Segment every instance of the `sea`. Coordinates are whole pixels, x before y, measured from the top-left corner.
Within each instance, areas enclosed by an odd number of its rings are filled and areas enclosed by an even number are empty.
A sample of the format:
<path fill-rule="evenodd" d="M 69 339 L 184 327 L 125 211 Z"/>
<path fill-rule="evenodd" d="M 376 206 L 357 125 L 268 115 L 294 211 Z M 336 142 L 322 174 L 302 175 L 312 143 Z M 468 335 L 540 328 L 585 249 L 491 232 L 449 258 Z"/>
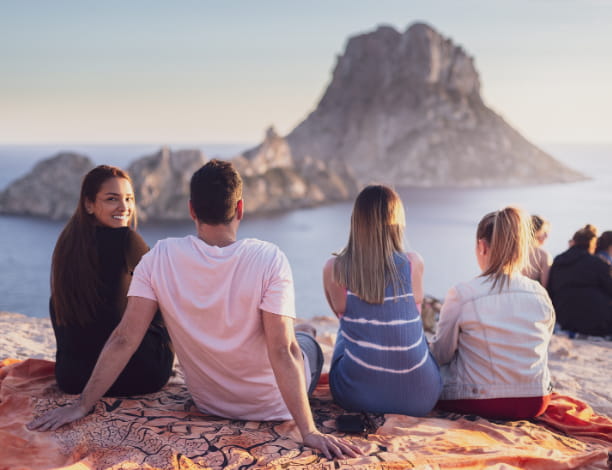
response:
<path fill-rule="evenodd" d="M 565 250 L 574 232 L 589 222 L 601 230 L 612 230 L 612 144 L 548 144 L 540 147 L 562 162 L 588 176 L 588 180 L 568 184 L 470 189 L 444 188 L 396 188 L 405 206 L 407 223 L 405 236 L 406 248 L 419 252 L 425 261 L 424 285 L 426 294 L 443 299 L 450 286 L 479 275 L 475 255 L 475 232 L 477 224 L 485 213 L 510 205 L 519 206 L 529 213 L 541 215 L 551 223 L 550 235 L 544 247 L 555 256 Z M 334 253 L 347 243 L 352 202 L 344 202 L 268 215 L 246 216 L 240 227 L 239 236 L 257 238 L 275 243 L 286 253 L 291 264 L 295 281 L 297 314 L 305 318 L 331 314 L 322 289 L 322 265 Z M 55 242 L 65 222 L 28 217 L 0 215 L 0 311 L 19 312 L 32 317 L 44 317 L 48 315 L 50 261 Z M 149 145 L 1 145 L 0 150 L 0 190 L 30 170 L 36 162 L 60 151 L 75 151 L 88 155 L 96 164 L 107 163 L 126 168 L 135 159 L 155 152 L 160 147 Z M 139 232 L 152 247 L 159 239 L 196 233 L 192 221 L 180 222 L 139 224 Z M 187 148 L 201 148 L 208 157 L 229 158 L 250 146 L 246 144 L 173 145 L 172 149 Z"/>

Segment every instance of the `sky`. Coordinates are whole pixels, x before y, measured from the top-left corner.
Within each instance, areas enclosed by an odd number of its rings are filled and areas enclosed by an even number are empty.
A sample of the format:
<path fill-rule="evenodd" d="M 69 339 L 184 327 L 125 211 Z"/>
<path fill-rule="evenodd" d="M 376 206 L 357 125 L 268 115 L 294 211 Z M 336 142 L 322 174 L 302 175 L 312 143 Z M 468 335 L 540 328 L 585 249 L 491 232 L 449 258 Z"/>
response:
<path fill-rule="evenodd" d="M 475 60 L 485 102 L 534 143 L 612 143 L 612 0 L 311 0 L 302 2 L 282 0 L 183 0 L 174 2 L 151 0 L 26 0 L 20 1 L 0 0 L 0 144 L 107 143 L 185 144 L 190 143 L 259 143 L 270 124 L 281 134 L 287 134 L 313 110 L 329 82 L 336 61 L 350 36 L 374 30 L 380 24 L 390 25 L 403 32 L 411 23 L 424 21 L 465 49 Z"/>

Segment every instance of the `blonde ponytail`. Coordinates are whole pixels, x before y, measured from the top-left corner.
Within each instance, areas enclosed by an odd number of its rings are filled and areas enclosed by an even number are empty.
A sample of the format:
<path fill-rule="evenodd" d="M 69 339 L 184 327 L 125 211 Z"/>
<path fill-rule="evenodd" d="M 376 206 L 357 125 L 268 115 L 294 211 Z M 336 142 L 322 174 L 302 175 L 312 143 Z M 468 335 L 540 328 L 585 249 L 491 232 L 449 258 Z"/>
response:
<path fill-rule="evenodd" d="M 521 210 L 515 207 L 507 207 L 501 210 L 485 215 L 478 225 L 477 234 L 477 239 L 485 241 L 489 248 L 489 262 L 482 275 L 493 280 L 492 289 L 499 285 L 499 290 L 503 289 L 504 285 L 509 285 L 511 275 L 523 269 L 529 258 L 530 243 L 532 238 L 532 232 L 530 220 Z"/>

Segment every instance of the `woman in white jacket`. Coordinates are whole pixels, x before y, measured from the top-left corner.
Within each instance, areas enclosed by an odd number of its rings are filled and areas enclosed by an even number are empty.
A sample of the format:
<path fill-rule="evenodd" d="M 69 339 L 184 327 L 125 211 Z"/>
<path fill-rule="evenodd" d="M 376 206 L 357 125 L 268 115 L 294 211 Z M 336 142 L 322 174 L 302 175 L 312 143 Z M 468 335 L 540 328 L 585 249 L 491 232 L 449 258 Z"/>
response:
<path fill-rule="evenodd" d="M 482 274 L 468 282 L 459 284 L 450 290 L 441 310 L 437 333 L 431 346 L 433 355 L 442 367 L 444 385 L 438 408 L 446 410 L 498 419 L 525 419 L 543 414 L 550 400 L 551 388 L 547 352 L 555 321 L 554 309 L 546 291 L 540 284 L 521 274 L 521 270 L 528 259 L 531 235 L 530 222 L 518 208 L 508 207 L 502 210 L 487 214 L 480 222 L 477 229 L 476 254 Z"/>

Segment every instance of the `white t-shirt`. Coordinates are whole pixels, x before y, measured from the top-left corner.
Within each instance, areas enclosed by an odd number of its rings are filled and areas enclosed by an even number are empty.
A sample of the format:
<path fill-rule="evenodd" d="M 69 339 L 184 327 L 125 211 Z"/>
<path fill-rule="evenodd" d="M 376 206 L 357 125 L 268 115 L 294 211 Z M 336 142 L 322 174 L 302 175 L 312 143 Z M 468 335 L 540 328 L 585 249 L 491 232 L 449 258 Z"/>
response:
<path fill-rule="evenodd" d="M 243 239 L 225 247 L 210 246 L 194 235 L 183 238 L 172 238 L 160 241 L 142 258 L 135 271 L 128 295 L 147 298 L 158 302 L 178 358 L 184 370 L 186 383 L 195 403 L 202 411 L 227 418 L 250 420 L 284 420 L 292 418 L 281 396 L 268 356 L 260 310 L 295 318 L 294 288 L 292 274 L 287 258 L 278 247 L 270 243 L 254 239 Z"/>

